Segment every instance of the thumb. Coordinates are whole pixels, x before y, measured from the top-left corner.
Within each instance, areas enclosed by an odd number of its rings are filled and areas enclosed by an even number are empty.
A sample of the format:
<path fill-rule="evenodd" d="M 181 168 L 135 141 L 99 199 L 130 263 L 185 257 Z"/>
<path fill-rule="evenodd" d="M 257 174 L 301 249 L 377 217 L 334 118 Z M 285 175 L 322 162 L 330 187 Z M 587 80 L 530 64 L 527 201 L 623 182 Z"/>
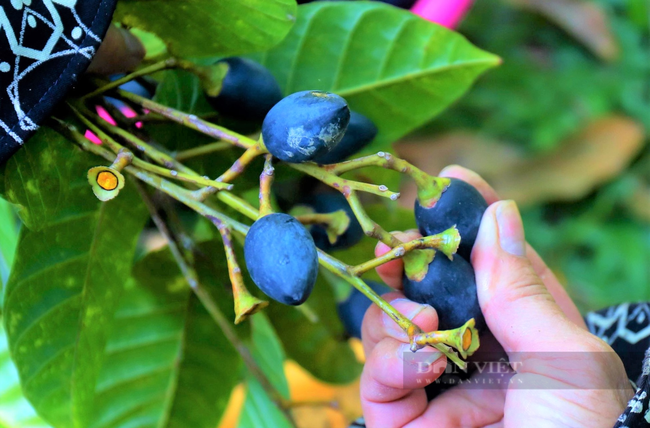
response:
<path fill-rule="evenodd" d="M 489 327 L 496 338 L 507 352 L 553 351 L 558 349 L 559 344 L 567 351 L 566 346 L 575 335 L 577 327 L 567 318 L 535 271 L 526 254 L 526 244 L 522 221 L 516 204 L 512 201 L 500 201 L 491 205 L 484 214 L 472 255 L 472 263 L 475 269 L 479 301 Z"/>

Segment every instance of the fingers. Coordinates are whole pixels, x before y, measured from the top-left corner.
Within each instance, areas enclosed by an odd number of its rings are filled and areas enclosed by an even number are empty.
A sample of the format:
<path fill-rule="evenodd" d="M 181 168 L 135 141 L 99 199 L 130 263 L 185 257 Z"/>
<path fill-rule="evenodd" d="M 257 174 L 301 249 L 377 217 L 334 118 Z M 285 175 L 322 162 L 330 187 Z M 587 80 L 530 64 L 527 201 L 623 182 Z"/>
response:
<path fill-rule="evenodd" d="M 145 50 L 143 46 L 137 38 L 131 34 L 128 30 L 111 25 L 108 30 L 96 54 L 87 70 L 88 73 L 107 75 L 124 72 L 131 71 L 141 62 L 145 55 Z"/>
<path fill-rule="evenodd" d="M 379 342 L 385 338 L 390 337 L 408 344 L 408 337 L 397 324 L 376 305 L 372 304 L 367 310 L 362 323 L 362 339 L 365 355 L 370 355 L 372 351 Z M 398 311 L 425 331 L 435 331 L 438 325 L 438 319 L 435 309 L 428 305 L 424 305 L 416 303 L 405 298 L 403 294 L 399 292 L 392 292 L 381 296 Z"/>
<path fill-rule="evenodd" d="M 475 172 L 457 165 L 451 165 L 444 168 L 439 174 L 441 177 L 456 178 L 464 181 L 470 184 L 479 191 L 489 205 L 500 199 L 497 194 L 487 182 Z"/>
<path fill-rule="evenodd" d="M 526 256 L 527 250 L 522 222 L 516 205 L 511 201 L 501 201 L 491 205 L 484 215 L 472 255 L 472 261 L 476 274 L 479 301 L 489 327 L 491 331 L 507 352 L 550 351 L 566 348 L 566 344 L 575 333 L 577 326 L 569 321 L 550 293 Z M 558 343 L 563 343 L 563 347 L 558 347 Z"/>
<path fill-rule="evenodd" d="M 402 259 L 398 259 L 377 267 L 376 271 L 384 282 L 391 287 L 397 289 L 402 289 L 403 263 Z M 393 232 L 393 235 L 403 242 L 407 242 L 421 237 L 422 235 L 417 230 L 411 230 L 404 232 Z M 380 241 L 375 248 L 375 256 L 378 257 L 386 253 L 392 249 Z"/>
<path fill-rule="evenodd" d="M 414 354 L 410 352 L 407 335 L 387 316 L 375 304 L 365 314 L 362 329 L 363 343 L 367 358 L 361 380 L 361 396 L 364 415 L 369 427 L 401 427 L 422 414 L 427 406 L 426 394 L 422 388 L 427 383 L 436 379 L 446 366 L 446 358 L 432 348 L 423 349 Z M 397 309 L 425 331 L 437 330 L 438 323 L 437 316 L 434 309 L 427 305 L 421 305 L 406 299 L 399 293 L 390 293 L 384 296 Z"/>
<path fill-rule="evenodd" d="M 530 261 L 535 271 L 549 291 L 555 301 L 567 317 L 575 324 L 581 328 L 587 330 L 586 324 L 583 318 L 575 304 L 568 294 L 566 290 L 552 271 L 534 249 L 527 243 L 526 256 Z"/>
<path fill-rule="evenodd" d="M 469 382 L 456 386 L 437 397 L 430 403 L 426 411 L 418 420 L 419 426 L 462 427 L 471 428 L 476 427 L 501 426 L 506 395 L 507 386 L 485 386 L 477 387 L 473 385 L 486 385 L 491 382 L 486 374 L 476 373 Z"/>

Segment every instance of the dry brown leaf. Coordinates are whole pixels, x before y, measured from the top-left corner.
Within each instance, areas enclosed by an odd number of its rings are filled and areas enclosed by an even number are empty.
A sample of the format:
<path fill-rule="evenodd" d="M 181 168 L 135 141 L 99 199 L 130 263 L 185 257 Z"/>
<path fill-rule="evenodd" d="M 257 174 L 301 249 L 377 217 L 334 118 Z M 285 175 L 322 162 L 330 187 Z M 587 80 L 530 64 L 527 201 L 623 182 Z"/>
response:
<path fill-rule="evenodd" d="M 402 141 L 395 148 L 398 155 L 429 174 L 436 175 L 445 167 L 452 164 L 461 165 L 478 173 L 490 182 L 502 175 L 504 171 L 508 171 L 521 165 L 526 159 L 521 151 L 516 146 L 497 142 L 475 133 L 466 131 L 460 131 L 425 139 L 421 138 Z M 412 208 L 416 195 L 415 185 L 411 181 L 406 181 L 401 191 L 400 203 L 407 208 Z"/>
<path fill-rule="evenodd" d="M 634 215 L 639 219 L 646 222 L 650 222 L 650 187 L 646 184 L 639 184 L 636 190 L 630 198 L 628 202 L 628 206 Z"/>
<path fill-rule="evenodd" d="M 412 140 L 401 143 L 396 147 L 398 154 L 426 172 L 435 175 L 444 167 L 451 164 L 458 164 L 475 171 L 486 179 L 502 197 L 516 200 L 521 206 L 550 201 L 579 199 L 600 185 L 618 175 L 640 151 L 644 143 L 644 135 L 642 127 L 630 119 L 617 116 L 611 116 L 594 122 L 578 134 L 560 145 L 559 149 L 543 157 L 528 159 L 512 145 L 487 140 L 479 135 L 466 132 L 458 132 L 441 136 L 431 140 Z M 412 207 L 415 197 L 416 187 L 409 181 L 402 190 L 400 201 L 405 207 Z"/>
<path fill-rule="evenodd" d="M 614 60 L 618 55 L 619 47 L 610 29 L 606 15 L 602 8 L 595 3 L 582 0 L 508 0 L 508 2 L 518 7 L 538 13 L 555 23 L 582 43 L 602 59 L 609 61 Z"/>
<path fill-rule="evenodd" d="M 640 125 L 628 118 L 617 116 L 611 116 L 592 123 L 575 136 L 562 144 L 556 152 L 521 165 L 498 177 L 492 178 L 492 184 L 502 197 L 515 200 L 522 206 L 547 201 L 566 201 L 579 199 L 599 186 L 615 177 L 628 166 L 631 160 L 638 154 L 644 143 L 644 132 Z"/>

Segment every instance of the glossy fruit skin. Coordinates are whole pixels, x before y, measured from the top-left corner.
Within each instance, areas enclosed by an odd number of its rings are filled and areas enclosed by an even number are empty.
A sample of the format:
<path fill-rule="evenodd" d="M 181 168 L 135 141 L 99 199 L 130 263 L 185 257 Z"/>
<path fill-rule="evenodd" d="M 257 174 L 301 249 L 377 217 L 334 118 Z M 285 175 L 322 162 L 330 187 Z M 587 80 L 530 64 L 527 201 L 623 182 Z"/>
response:
<path fill-rule="evenodd" d="M 424 208 L 416 199 L 414 211 L 416 222 L 422 235 L 427 236 L 439 233 L 455 225 L 458 229 L 461 237 L 461 242 L 457 253 L 468 261 L 470 259 L 471 251 L 475 241 L 483 214 L 489 205 L 482 196 L 473 186 L 459 179 L 451 178 L 450 184 L 432 208 Z"/>
<path fill-rule="evenodd" d="M 348 335 L 356 338 L 361 339 L 361 329 L 362 323 L 365 313 L 372 304 L 371 300 L 358 290 L 353 288 L 348 298 L 344 301 L 337 304 L 337 309 L 338 315 Z M 385 284 L 373 281 L 366 281 L 367 285 L 379 295 L 385 294 L 393 290 Z"/>
<path fill-rule="evenodd" d="M 429 304 L 436 309 L 439 320 L 439 330 L 447 330 L 460 327 L 471 318 L 475 319 L 477 328 L 480 334 L 486 329 L 485 321 L 479 305 L 474 271 L 470 263 L 460 257 L 455 256 L 452 261 L 441 253 L 437 253 L 430 265 L 428 271 L 424 279 L 419 282 L 411 280 L 404 275 L 403 281 L 404 293 L 406 297 L 416 302 Z"/>
<path fill-rule="evenodd" d="M 363 230 L 346 199 L 340 192 L 334 193 L 320 193 L 305 200 L 305 204 L 310 206 L 314 209 L 316 213 L 330 213 L 340 210 L 344 210 L 350 219 L 350 223 L 346 232 L 339 236 L 334 244 L 331 244 L 328 238 L 325 227 L 317 225 L 313 225 L 310 229 L 310 233 L 317 247 L 324 251 L 339 250 L 351 247 L 359 242 L 364 235 Z"/>
<path fill-rule="evenodd" d="M 246 237 L 244 247 L 244 254 L 247 268 L 254 283 L 269 297 L 281 303 L 288 305 L 299 305 L 305 302 L 313 289 L 318 273 L 318 256 L 313 240 L 302 224 L 293 217 L 283 213 L 273 213 L 258 219 L 251 227 Z"/>
<path fill-rule="evenodd" d="M 247 58 L 235 57 L 228 57 L 216 62 L 228 64 L 229 69 L 224 79 L 220 93 L 217 97 L 207 97 L 208 101 L 215 110 L 227 117 L 234 119 L 261 122 L 272 107 L 282 99 L 282 92 L 274 76 L 264 67 L 260 64 Z"/>
<path fill-rule="evenodd" d="M 344 135 L 350 119 L 350 112 L 345 100 L 336 94 L 319 91 L 303 91 L 289 95 L 276 104 L 269 112 L 264 120 L 262 127 L 262 134 L 265 146 L 272 155 L 286 162 L 299 163 L 310 161 L 330 151 L 340 142 Z"/>
<path fill-rule="evenodd" d="M 331 164 L 341 162 L 359 151 L 368 144 L 376 137 L 378 130 L 372 121 L 363 115 L 352 110 L 350 116 L 350 120 L 345 134 L 339 144 L 327 153 L 314 159 L 314 162 L 321 164 Z"/>

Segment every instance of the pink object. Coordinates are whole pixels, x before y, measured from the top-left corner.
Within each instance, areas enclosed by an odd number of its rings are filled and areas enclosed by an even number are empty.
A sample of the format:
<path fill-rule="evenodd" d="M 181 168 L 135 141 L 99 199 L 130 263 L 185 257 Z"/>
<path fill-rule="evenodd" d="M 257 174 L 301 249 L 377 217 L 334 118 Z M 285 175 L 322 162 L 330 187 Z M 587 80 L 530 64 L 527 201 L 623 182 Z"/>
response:
<path fill-rule="evenodd" d="M 84 136 L 93 143 L 99 145 L 103 144 L 102 143 L 100 139 L 98 138 L 96 134 L 89 130 L 86 130 Z"/>
<path fill-rule="evenodd" d="M 473 0 L 418 0 L 410 10 L 421 17 L 430 21 L 452 29 L 456 27 L 471 7 Z"/>
<path fill-rule="evenodd" d="M 96 110 L 98 115 L 103 119 L 110 124 L 114 126 L 118 125 L 117 124 L 113 118 L 110 115 L 104 108 L 100 106 L 96 106 Z"/>

